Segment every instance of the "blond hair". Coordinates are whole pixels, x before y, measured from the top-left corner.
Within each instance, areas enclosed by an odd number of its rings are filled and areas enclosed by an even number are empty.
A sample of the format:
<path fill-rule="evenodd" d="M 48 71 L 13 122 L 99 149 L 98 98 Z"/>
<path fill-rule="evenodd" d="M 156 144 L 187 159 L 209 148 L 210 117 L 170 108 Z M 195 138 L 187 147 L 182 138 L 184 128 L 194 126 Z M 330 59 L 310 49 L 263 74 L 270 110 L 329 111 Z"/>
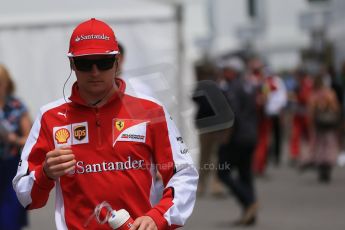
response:
<path fill-rule="evenodd" d="M 6 67 L 2 64 L 0 64 L 0 78 L 4 78 L 7 82 L 6 95 L 11 95 L 13 94 L 15 90 L 15 86 L 13 81 Z"/>

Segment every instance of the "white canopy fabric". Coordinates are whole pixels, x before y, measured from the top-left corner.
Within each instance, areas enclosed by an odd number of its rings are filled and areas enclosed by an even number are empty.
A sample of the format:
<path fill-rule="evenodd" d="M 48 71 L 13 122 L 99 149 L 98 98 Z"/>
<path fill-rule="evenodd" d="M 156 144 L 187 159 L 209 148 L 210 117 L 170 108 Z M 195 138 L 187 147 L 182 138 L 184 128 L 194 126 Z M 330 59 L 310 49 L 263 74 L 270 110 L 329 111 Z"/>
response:
<path fill-rule="evenodd" d="M 174 15 L 174 9 L 168 6 L 146 1 L 122 0 L 112 0 L 94 1 L 76 0 L 70 1 L 66 0 L 54 1 L 39 0 L 27 1 L 12 0 L 5 3 L 0 9 L 0 62 L 8 67 L 17 85 L 17 93 L 25 102 L 34 116 L 37 112 L 39 107 L 48 102 L 62 97 L 62 87 L 70 72 L 69 64 L 66 55 L 68 50 L 69 38 L 74 27 L 79 23 L 92 17 L 96 17 L 109 23 L 115 31 L 117 38 L 126 47 L 126 56 L 125 69 L 129 70 L 146 68 L 153 65 L 167 64 L 175 68 L 177 55 L 176 26 Z M 67 97 L 70 92 L 70 87 L 75 78 L 69 81 L 66 91 Z M 157 67 L 154 71 L 161 71 Z M 164 79 L 169 79 L 167 75 Z"/>
<path fill-rule="evenodd" d="M 63 96 L 63 86 L 70 73 L 69 62 L 67 56 L 70 35 L 77 24 L 83 21 L 93 17 L 106 21 L 114 30 L 118 40 L 125 46 L 126 54 L 124 73 L 128 88 L 139 87 L 146 93 L 148 88 L 166 106 L 179 127 L 187 142 L 192 149 L 197 149 L 192 107 L 185 85 L 193 83 L 193 76 L 184 60 L 179 62 L 179 51 L 178 24 L 176 20 L 176 10 L 172 5 L 143 0 L 105 0 L 99 1 L 71 0 L 34 0 L 28 1 L 10 0 L 0 6 L 0 62 L 7 66 L 17 86 L 16 94 L 23 100 L 28 107 L 33 119 L 41 106 Z M 75 79 L 74 72 L 64 89 L 67 98 L 70 94 L 70 88 Z M 197 154 L 193 150 L 192 155 Z"/>
<path fill-rule="evenodd" d="M 57 23 L 66 23 L 77 22 L 91 16 L 100 17 L 107 19 L 111 19 L 119 21 L 131 21 L 141 19 L 145 20 L 150 19 L 171 19 L 175 13 L 172 8 L 165 4 L 160 4 L 156 2 L 144 0 L 104 0 L 100 1 L 80 0 L 75 0 L 71 1 L 67 0 L 61 0 L 57 1 L 51 0 L 33 0 L 29 1 L 11 0 L 2 3 L 0 10 L 0 27 L 9 26 L 34 25 L 35 26 Z"/>

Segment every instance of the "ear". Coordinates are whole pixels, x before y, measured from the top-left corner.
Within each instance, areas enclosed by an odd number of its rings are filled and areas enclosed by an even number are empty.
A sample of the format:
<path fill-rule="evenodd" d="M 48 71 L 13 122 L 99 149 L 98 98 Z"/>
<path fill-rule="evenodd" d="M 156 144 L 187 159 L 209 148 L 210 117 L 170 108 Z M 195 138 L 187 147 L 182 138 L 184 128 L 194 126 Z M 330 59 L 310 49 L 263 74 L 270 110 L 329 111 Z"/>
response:
<path fill-rule="evenodd" d="M 115 64 L 115 68 L 116 72 L 115 70 L 115 76 L 118 77 L 121 75 L 121 69 L 119 61 L 120 61 L 119 58 L 117 58 L 116 57 L 115 62 L 114 66 Z"/>
<path fill-rule="evenodd" d="M 120 58 L 118 57 L 116 57 L 115 60 L 116 70 L 119 66 Z"/>
<path fill-rule="evenodd" d="M 120 67 L 121 68 L 123 63 L 124 57 L 122 54 L 118 54 L 116 59 L 117 59 L 118 64 Z"/>
<path fill-rule="evenodd" d="M 74 63 L 73 58 L 69 58 L 70 64 L 70 68 L 74 71 L 75 71 L 75 67 Z"/>

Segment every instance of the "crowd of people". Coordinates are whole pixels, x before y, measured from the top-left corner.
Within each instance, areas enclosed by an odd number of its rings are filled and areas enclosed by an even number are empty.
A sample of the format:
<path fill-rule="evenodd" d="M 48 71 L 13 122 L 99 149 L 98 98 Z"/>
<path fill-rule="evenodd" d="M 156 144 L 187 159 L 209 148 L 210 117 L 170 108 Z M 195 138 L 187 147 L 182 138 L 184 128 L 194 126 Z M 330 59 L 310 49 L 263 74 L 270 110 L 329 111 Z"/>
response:
<path fill-rule="evenodd" d="M 231 192 L 238 201 L 243 211 L 240 219 L 233 224 L 245 226 L 254 224 L 256 219 L 259 205 L 259 198 L 256 196 L 254 178 L 267 176 L 267 163 L 271 163 L 277 167 L 281 165 L 283 160 L 290 166 L 296 168 L 300 173 L 309 170 L 316 170 L 319 183 L 330 183 L 332 178 L 332 170 L 337 161 L 337 156 L 341 151 L 343 133 L 343 88 L 340 81 L 342 76 L 337 77 L 333 71 L 320 65 L 319 71 L 311 71 L 302 65 L 293 71 L 278 73 L 274 73 L 264 61 L 257 56 L 245 58 L 234 55 L 228 57 L 215 60 L 204 59 L 196 64 L 196 73 L 198 81 L 209 80 L 214 81 L 223 93 L 235 115 L 234 125 L 230 128 L 219 128 L 219 130 L 208 133 L 200 133 L 201 146 L 200 169 L 200 177 L 198 189 L 198 195 L 203 196 L 206 190 L 210 190 L 213 196 L 215 190 L 219 190 L 218 181 L 222 182 L 225 188 Z M 205 102 L 195 100 L 198 107 L 198 120 L 213 116 L 216 111 L 212 111 L 212 101 Z M 210 163 L 210 159 L 219 164 L 216 176 L 211 170 L 205 170 L 204 164 Z M 216 134 L 218 135 L 217 141 L 213 142 L 213 148 L 205 147 L 205 144 L 215 139 L 210 137 Z M 223 170 L 221 166 L 230 163 L 230 169 Z M 220 142 L 219 134 L 227 139 Z M 210 179 L 210 186 L 206 185 Z M 206 137 L 208 141 L 202 141 Z"/>

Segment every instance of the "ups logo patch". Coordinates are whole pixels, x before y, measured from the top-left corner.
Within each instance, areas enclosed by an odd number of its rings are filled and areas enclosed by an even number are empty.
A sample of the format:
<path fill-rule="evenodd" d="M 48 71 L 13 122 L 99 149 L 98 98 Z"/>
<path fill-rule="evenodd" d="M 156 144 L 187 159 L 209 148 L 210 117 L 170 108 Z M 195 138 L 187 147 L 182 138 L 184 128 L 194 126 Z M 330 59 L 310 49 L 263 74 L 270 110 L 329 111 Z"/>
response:
<path fill-rule="evenodd" d="M 86 126 L 83 125 L 75 127 L 73 132 L 74 138 L 80 141 L 84 139 L 85 138 L 87 133 L 86 128 Z"/>

